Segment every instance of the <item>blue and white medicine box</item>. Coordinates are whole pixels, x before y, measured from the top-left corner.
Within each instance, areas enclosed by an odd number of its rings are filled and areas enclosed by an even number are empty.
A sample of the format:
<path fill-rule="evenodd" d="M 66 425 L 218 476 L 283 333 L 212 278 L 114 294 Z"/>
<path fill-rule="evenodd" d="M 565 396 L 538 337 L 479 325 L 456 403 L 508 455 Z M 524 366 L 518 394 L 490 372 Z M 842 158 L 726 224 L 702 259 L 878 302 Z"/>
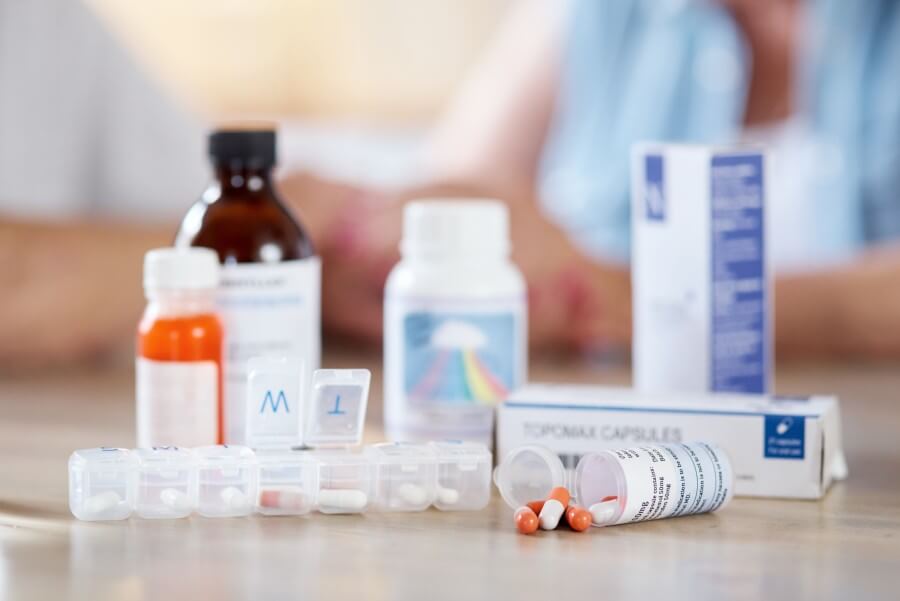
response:
<path fill-rule="evenodd" d="M 772 306 L 766 205 L 769 201 L 771 172 L 769 155 L 759 150 L 673 144 L 641 143 L 632 150 L 632 212 L 633 362 L 635 388 L 644 391 L 722 392 L 771 393 L 772 353 Z"/>
<path fill-rule="evenodd" d="M 600 450 L 652 444 L 704 441 L 719 446 L 729 455 L 735 474 L 735 494 L 744 496 L 816 499 L 824 495 L 833 479 L 846 478 L 847 467 L 842 453 L 839 405 L 837 398 L 824 396 L 783 398 L 763 395 L 688 393 L 669 394 L 641 393 L 625 388 L 531 384 L 515 392 L 497 409 L 497 452 L 502 457 L 513 448 L 527 444 L 540 444 L 559 454 L 566 466 L 572 469 L 583 454 Z"/>

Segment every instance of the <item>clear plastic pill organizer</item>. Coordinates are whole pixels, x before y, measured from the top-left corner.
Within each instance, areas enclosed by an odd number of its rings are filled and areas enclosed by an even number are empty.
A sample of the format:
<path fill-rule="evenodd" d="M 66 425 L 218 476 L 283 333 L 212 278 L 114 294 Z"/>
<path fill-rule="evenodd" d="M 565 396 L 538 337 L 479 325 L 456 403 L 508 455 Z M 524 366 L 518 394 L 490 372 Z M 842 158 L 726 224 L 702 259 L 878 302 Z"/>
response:
<path fill-rule="evenodd" d="M 177 519 L 196 514 L 210 518 L 247 516 L 255 513 L 266 516 L 304 515 L 314 511 L 329 514 L 363 513 L 367 511 L 422 511 L 433 506 L 443 511 L 484 509 L 490 499 L 492 455 L 484 444 L 452 441 L 422 443 L 381 443 L 361 447 L 370 379 L 368 370 L 318 370 L 313 373 L 311 392 L 301 419 L 290 415 L 290 422 L 278 423 L 279 416 L 248 421 L 248 432 L 258 449 L 237 445 L 221 445 L 192 448 L 162 447 L 131 450 L 105 447 L 74 451 L 69 460 L 69 507 L 76 518 L 89 521 L 120 520 L 131 517 Z M 259 385 L 262 370 L 270 381 L 277 372 L 292 379 L 297 372 L 284 369 L 284 363 L 255 363 L 249 393 L 266 393 Z M 303 450 L 284 447 L 285 443 L 304 444 Z"/>
<path fill-rule="evenodd" d="M 303 515 L 315 510 L 324 513 L 362 513 L 366 511 L 422 511 L 432 506 L 445 511 L 481 510 L 489 502 L 491 482 L 491 455 L 486 446 L 476 443 L 433 442 L 425 444 L 381 443 L 356 449 L 269 451 L 255 452 L 248 447 L 225 445 L 186 449 L 171 447 L 144 449 L 97 448 L 74 451 L 69 461 L 69 504 L 75 518 L 91 521 L 128 519 L 132 515 L 143 518 L 184 518 L 194 513 L 209 518 L 246 516 L 255 513 L 268 516 Z"/>

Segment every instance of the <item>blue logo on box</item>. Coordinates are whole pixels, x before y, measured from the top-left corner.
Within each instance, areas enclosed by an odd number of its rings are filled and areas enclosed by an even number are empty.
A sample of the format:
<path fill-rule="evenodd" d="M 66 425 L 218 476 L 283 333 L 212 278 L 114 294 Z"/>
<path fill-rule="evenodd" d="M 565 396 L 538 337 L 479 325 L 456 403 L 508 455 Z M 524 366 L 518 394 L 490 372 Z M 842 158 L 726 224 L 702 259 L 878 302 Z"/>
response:
<path fill-rule="evenodd" d="M 646 214 L 647 220 L 654 221 L 664 221 L 666 216 L 666 207 L 664 191 L 664 178 L 663 159 L 661 155 L 647 155 L 645 158 L 645 186 L 644 191 Z"/>
<path fill-rule="evenodd" d="M 764 431 L 764 457 L 769 458 L 775 458 L 800 460 L 804 459 L 805 439 L 805 418 L 801 416 L 781 415 L 764 415 L 765 422 Z"/>

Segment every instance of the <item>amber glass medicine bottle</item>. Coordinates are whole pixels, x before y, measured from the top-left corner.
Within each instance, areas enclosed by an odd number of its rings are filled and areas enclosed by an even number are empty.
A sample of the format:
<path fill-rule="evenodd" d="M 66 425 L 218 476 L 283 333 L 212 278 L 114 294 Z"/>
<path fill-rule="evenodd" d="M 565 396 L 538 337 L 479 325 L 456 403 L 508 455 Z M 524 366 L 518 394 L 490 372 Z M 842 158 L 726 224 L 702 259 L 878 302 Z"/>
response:
<path fill-rule="evenodd" d="M 201 446 L 221 443 L 222 439 L 221 408 L 222 402 L 221 389 L 222 327 L 216 314 L 215 301 L 219 270 L 216 254 L 208 249 L 183 249 L 163 248 L 147 252 L 144 262 L 144 288 L 148 303 L 138 327 L 136 369 L 137 446 L 144 448 L 155 446 Z"/>
<path fill-rule="evenodd" d="M 206 247 L 215 250 L 222 265 L 218 307 L 225 331 L 224 358 L 224 442 L 237 444 L 244 442 L 247 378 L 247 361 L 254 356 L 286 356 L 303 358 L 309 371 L 318 368 L 320 349 L 320 262 L 313 249 L 310 238 L 281 200 L 274 186 L 272 170 L 276 163 L 276 135 L 273 129 L 215 131 L 209 138 L 209 154 L 214 171 L 214 180 L 186 215 L 176 238 L 176 246 Z"/>

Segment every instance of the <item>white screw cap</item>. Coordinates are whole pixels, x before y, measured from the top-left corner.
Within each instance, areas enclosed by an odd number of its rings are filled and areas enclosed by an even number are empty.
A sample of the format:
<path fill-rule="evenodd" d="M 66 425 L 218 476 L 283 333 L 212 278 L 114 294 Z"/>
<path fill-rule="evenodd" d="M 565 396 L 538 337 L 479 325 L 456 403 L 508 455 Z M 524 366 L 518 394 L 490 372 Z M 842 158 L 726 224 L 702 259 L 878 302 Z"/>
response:
<path fill-rule="evenodd" d="M 172 290 L 195 290 L 216 288 L 219 283 L 219 264 L 217 252 L 207 248 L 192 247 L 188 248 L 160 248 L 147 252 L 144 259 L 143 283 L 145 290 L 167 289 Z"/>
<path fill-rule="evenodd" d="M 424 199 L 407 204 L 404 210 L 403 235 L 401 249 L 402 255 L 427 258 L 456 257 L 461 255 L 508 256 L 510 249 L 508 208 L 502 202 L 486 199 Z"/>

